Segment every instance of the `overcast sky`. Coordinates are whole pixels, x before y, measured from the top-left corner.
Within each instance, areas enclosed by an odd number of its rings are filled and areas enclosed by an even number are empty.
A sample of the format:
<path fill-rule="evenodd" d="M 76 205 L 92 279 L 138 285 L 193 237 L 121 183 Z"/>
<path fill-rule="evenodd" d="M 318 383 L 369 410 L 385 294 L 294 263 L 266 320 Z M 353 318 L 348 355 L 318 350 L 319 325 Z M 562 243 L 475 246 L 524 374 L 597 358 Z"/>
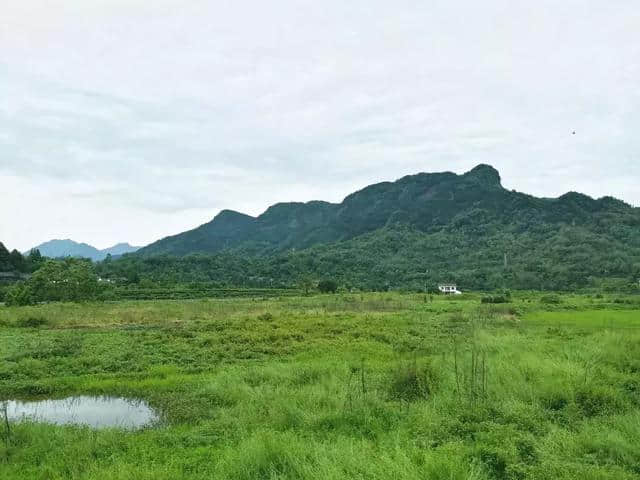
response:
<path fill-rule="evenodd" d="M 594 196 L 613 195 L 640 206 L 640 2 L 636 0 L 539 0 L 535 2 L 504 0 L 337 1 L 61 0 L 1 0 L 0 31 L 0 241 L 20 251 L 52 238 L 70 238 L 103 247 L 122 241 L 144 244 L 204 223 L 225 207 L 256 215 L 277 201 L 336 200 L 368 184 L 422 171 L 466 171 L 479 163 L 490 163 L 501 172 L 504 186 L 540 196 L 557 196 L 572 189 Z"/>

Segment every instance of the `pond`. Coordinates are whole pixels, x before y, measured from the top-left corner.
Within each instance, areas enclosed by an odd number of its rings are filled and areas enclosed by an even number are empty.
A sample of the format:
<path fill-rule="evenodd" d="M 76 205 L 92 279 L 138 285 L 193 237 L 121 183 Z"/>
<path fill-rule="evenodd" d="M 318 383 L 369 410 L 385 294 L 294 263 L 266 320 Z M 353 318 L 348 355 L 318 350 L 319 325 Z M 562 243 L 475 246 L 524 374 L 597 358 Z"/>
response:
<path fill-rule="evenodd" d="M 12 400 L 0 403 L 0 418 L 4 416 L 4 407 L 6 406 L 9 421 L 16 422 L 25 420 L 50 423 L 60 425 L 79 425 L 100 428 L 114 427 L 126 429 L 135 429 L 150 425 L 160 420 L 157 414 L 146 402 L 138 400 L 119 397 L 74 396 L 62 399 L 50 399 L 35 401 L 26 401 Z"/>

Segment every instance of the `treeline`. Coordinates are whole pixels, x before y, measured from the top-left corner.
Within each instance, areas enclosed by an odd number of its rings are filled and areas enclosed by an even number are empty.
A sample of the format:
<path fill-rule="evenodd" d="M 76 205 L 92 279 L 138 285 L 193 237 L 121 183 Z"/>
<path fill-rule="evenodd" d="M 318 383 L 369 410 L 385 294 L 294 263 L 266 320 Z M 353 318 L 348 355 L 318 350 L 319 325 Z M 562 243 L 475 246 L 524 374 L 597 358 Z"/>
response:
<path fill-rule="evenodd" d="M 196 282 L 182 283 L 173 282 L 162 284 L 136 278 L 115 280 L 103 279 L 97 275 L 95 265 L 88 259 L 65 258 L 56 260 L 45 259 L 39 268 L 26 281 L 18 281 L 0 288 L 0 300 L 8 306 L 22 306 L 54 301 L 73 302 L 121 300 L 140 300 L 214 298 L 289 296 L 299 294 L 300 290 L 289 288 L 220 288 L 217 284 Z M 326 289 L 327 281 L 320 282 L 319 291 L 336 291 L 337 284 L 328 283 L 330 288 Z"/>
<path fill-rule="evenodd" d="M 14 271 L 33 272 L 29 279 L 0 289 L 0 294 L 8 305 L 60 300 L 65 301 L 171 298 L 195 298 L 221 296 L 287 294 L 294 290 L 307 293 L 331 285 L 327 292 L 337 289 L 372 291 L 400 290 L 407 291 L 437 291 L 437 284 L 455 282 L 462 290 L 491 291 L 515 290 L 576 291 L 587 289 L 622 292 L 640 292 L 640 237 L 635 234 L 635 226 L 620 226 L 601 231 L 574 225 L 535 225 L 523 230 L 494 223 L 475 223 L 473 230 L 456 227 L 428 234 L 406 225 L 397 223 L 347 241 L 319 245 L 306 249 L 260 255 L 239 249 L 209 255 L 193 254 L 181 257 L 164 255 L 148 256 L 132 254 L 94 264 L 89 260 L 68 259 L 58 260 L 43 259 L 37 251 L 19 260 L 15 253 L 3 252 L 2 261 Z"/>
<path fill-rule="evenodd" d="M 20 305 L 28 305 L 48 301 L 85 301 L 97 299 L 100 292 L 98 281 L 94 266 L 89 259 L 81 259 L 68 258 L 63 260 L 55 260 L 47 259 L 43 261 L 38 269 L 25 281 L 16 282 L 9 286 L 4 288 L 3 297 L 5 304 L 9 306 Z"/>
<path fill-rule="evenodd" d="M 42 264 L 44 260 L 42 256 L 38 250 L 32 250 L 27 256 L 23 256 L 19 251 L 15 250 L 9 251 L 1 241 L 0 243 L 0 272 L 7 273 L 31 273 L 38 269 Z"/>

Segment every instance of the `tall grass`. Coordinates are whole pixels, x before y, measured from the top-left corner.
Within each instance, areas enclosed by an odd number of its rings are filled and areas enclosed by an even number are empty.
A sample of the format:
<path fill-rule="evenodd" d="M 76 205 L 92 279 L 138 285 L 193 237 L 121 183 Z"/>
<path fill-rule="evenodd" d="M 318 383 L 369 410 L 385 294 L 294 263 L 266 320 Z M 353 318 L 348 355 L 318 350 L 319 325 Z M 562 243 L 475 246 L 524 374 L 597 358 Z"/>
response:
<path fill-rule="evenodd" d="M 143 398 L 163 414 L 163 425 L 132 432 L 24 423 L 11 424 L 11 442 L 0 445 L 0 479 L 210 479 L 361 479 L 631 479 L 640 477 L 640 335 L 640 316 L 630 304 L 610 302 L 611 308 L 594 308 L 589 298 L 567 296 L 558 304 L 538 303 L 536 295 L 528 292 L 526 301 L 515 293 L 510 304 L 481 306 L 480 296 L 457 300 L 391 293 L 254 300 L 250 299 L 110 303 L 78 306 L 59 304 L 0 309 L 0 398 L 84 394 L 104 394 Z"/>

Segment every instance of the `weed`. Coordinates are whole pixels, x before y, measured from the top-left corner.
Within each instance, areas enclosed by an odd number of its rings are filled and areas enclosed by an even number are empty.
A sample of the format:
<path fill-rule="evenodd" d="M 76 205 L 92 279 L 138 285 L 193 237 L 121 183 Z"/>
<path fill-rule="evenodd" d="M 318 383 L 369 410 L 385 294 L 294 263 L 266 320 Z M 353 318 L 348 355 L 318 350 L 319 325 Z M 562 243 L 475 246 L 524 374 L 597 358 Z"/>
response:
<path fill-rule="evenodd" d="M 265 322 L 269 322 L 273 321 L 274 317 L 270 312 L 266 312 L 259 315 L 257 316 L 258 320 Z"/>

